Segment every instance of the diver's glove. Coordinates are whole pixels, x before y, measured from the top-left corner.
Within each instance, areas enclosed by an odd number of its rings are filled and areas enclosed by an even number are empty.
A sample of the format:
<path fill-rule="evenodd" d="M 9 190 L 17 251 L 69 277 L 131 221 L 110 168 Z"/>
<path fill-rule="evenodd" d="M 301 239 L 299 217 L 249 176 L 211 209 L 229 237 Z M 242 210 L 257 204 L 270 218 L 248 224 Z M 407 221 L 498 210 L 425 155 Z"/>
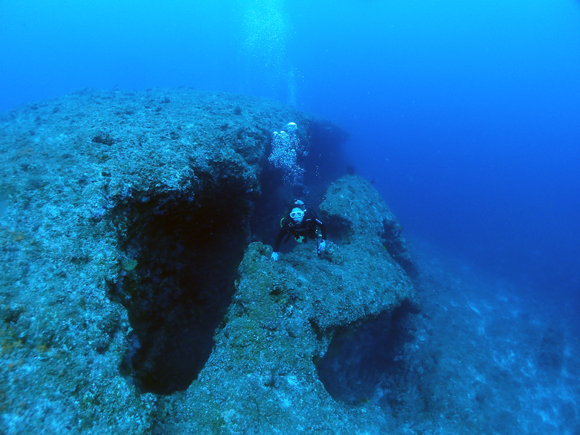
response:
<path fill-rule="evenodd" d="M 273 261 L 277 261 L 279 257 L 279 254 L 276 252 L 272 252 L 271 257 L 271 258 Z"/>
<path fill-rule="evenodd" d="M 325 240 L 320 240 L 318 245 L 318 249 L 317 251 L 318 255 L 325 251 L 326 245 Z"/>

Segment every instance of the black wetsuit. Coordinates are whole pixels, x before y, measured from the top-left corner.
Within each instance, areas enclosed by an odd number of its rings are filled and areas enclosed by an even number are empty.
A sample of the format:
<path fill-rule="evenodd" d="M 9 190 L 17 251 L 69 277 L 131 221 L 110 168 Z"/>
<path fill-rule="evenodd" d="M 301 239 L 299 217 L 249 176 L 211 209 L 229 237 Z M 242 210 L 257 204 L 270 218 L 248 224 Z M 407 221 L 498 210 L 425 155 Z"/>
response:
<path fill-rule="evenodd" d="M 285 221 L 276 239 L 273 251 L 278 252 L 281 244 L 285 236 L 288 237 L 293 236 L 297 241 L 306 242 L 308 238 L 326 240 L 326 229 L 324 224 L 316 218 L 313 212 L 306 210 L 302 221 L 297 224 L 290 218 L 285 219 Z"/>

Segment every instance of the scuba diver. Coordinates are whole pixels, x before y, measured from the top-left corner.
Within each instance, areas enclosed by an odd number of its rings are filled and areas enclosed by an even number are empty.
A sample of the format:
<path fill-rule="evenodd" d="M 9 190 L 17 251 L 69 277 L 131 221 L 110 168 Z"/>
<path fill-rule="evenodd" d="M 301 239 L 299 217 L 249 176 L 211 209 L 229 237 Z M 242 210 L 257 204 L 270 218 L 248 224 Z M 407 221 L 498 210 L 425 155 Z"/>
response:
<path fill-rule="evenodd" d="M 300 243 L 306 243 L 308 238 L 317 240 L 317 252 L 319 256 L 326 249 L 326 230 L 325 226 L 321 221 L 317 219 L 316 215 L 312 209 L 299 200 L 296 200 L 288 206 L 280 222 L 281 229 L 276 239 L 271 257 L 272 260 L 277 261 L 279 257 L 279 249 L 284 237 L 286 236 L 285 242 L 293 235 L 295 240 Z"/>

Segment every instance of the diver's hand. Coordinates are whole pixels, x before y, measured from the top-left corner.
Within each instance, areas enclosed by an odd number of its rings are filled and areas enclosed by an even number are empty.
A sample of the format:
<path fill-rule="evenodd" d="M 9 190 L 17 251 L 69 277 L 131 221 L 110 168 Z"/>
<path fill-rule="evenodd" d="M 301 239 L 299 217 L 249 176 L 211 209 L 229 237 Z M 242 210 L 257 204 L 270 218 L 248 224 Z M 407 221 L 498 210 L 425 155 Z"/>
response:
<path fill-rule="evenodd" d="M 318 245 L 318 254 L 320 255 L 321 253 L 325 251 L 326 245 L 325 240 L 321 240 Z"/>
<path fill-rule="evenodd" d="M 276 252 L 272 252 L 271 257 L 271 258 L 273 261 L 277 261 L 279 257 L 279 254 Z"/>

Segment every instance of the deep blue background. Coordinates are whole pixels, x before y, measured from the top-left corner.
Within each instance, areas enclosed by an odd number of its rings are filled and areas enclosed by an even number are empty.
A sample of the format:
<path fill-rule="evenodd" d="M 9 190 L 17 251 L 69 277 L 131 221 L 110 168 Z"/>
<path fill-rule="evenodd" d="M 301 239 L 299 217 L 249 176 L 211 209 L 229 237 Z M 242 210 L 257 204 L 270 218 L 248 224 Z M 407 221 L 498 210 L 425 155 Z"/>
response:
<path fill-rule="evenodd" d="M 410 235 L 431 242 L 494 274 L 518 281 L 524 294 L 573 311 L 580 309 L 580 2 L 576 0 L 332 0 L 232 0 L 212 2 L 112 0 L 99 1 L 0 0 L 0 111 L 84 87 L 137 89 L 180 85 L 269 96 L 336 121 L 353 134 L 346 148 L 359 173 L 373 180 Z"/>

